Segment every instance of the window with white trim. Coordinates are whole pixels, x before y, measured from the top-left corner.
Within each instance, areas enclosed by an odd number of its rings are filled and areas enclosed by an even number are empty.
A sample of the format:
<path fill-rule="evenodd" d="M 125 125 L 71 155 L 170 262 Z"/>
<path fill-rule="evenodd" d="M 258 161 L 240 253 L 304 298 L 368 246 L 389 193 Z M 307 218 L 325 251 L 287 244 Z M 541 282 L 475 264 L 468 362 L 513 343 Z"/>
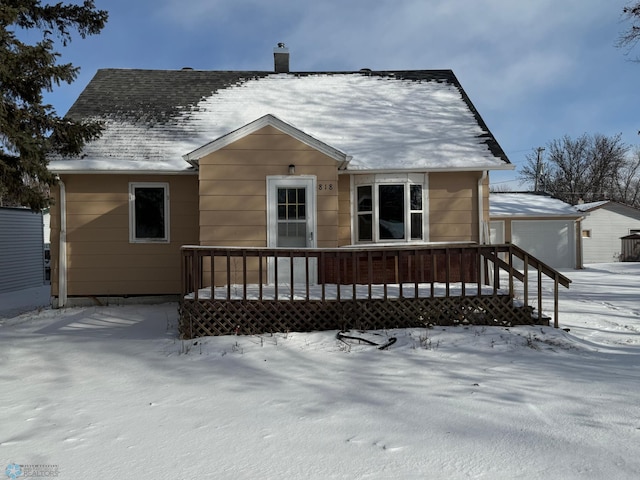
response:
<path fill-rule="evenodd" d="M 426 198 L 425 193 L 425 174 L 405 174 L 403 175 L 369 175 L 356 177 L 355 181 L 356 227 L 356 241 L 360 243 L 369 242 L 403 242 L 422 241 L 426 240 L 425 229 Z"/>
<path fill-rule="evenodd" d="M 169 243 L 169 187 L 168 183 L 144 182 L 146 183 L 129 183 L 129 197 L 130 243 Z"/>

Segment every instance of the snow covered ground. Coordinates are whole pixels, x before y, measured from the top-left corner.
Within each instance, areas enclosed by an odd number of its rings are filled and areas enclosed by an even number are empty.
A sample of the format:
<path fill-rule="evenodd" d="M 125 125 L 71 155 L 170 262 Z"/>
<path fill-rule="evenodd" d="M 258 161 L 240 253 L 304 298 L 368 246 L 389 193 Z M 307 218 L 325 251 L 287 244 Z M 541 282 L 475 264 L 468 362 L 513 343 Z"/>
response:
<path fill-rule="evenodd" d="M 177 305 L 92 307 L 34 311 L 0 321 L 0 466 L 54 465 L 60 479 L 184 479 L 188 478 L 245 479 L 357 479 L 638 479 L 640 469 L 640 264 L 595 264 L 583 271 L 564 271 L 574 282 L 569 290 L 560 290 L 560 325 L 570 331 L 545 327 L 460 327 L 380 331 L 361 334 L 379 343 L 396 336 L 397 342 L 384 351 L 364 343 L 337 341 L 336 332 L 298 333 L 243 337 L 211 337 L 185 342 L 176 339 Z"/>

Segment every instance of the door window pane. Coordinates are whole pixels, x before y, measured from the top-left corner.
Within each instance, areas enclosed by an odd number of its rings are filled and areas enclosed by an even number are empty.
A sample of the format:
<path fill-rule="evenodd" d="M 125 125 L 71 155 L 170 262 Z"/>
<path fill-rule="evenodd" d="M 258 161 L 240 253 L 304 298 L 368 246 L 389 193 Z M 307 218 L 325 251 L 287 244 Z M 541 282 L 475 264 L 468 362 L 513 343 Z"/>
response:
<path fill-rule="evenodd" d="M 305 189 L 293 188 L 278 188 L 278 220 L 302 220 L 306 218 Z"/>
<path fill-rule="evenodd" d="M 306 222 L 296 223 L 282 222 L 278 224 L 278 230 L 277 247 L 302 248 L 307 247 L 307 229 Z"/>
<path fill-rule="evenodd" d="M 306 188 L 278 188 L 277 199 L 278 197 L 278 208 L 277 247 L 307 247 L 306 199 Z"/>

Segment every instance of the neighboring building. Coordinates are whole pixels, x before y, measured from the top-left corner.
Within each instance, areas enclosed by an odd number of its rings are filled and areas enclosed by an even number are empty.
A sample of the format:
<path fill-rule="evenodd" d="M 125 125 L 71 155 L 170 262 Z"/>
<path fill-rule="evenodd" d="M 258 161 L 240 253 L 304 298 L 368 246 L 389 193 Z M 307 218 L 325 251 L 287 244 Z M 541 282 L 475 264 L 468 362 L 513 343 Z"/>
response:
<path fill-rule="evenodd" d="M 67 114 L 72 118 L 102 120 L 106 128 L 101 138 L 88 144 L 79 158 L 53 158 L 49 167 L 62 179 L 51 212 L 52 291 L 62 305 L 68 296 L 118 296 L 176 294 L 180 292 L 180 245 L 326 248 L 378 244 L 406 245 L 438 242 L 484 243 L 489 219 L 489 171 L 514 169 L 451 70 L 324 72 L 289 73 L 288 51 L 280 47 L 274 51 L 276 72 L 206 71 L 99 70 Z"/>
<path fill-rule="evenodd" d="M 513 243 L 554 268 L 582 268 L 580 236 L 578 234 L 582 215 L 571 205 L 544 194 L 528 193 L 492 193 L 490 197 L 491 243 Z"/>
<path fill-rule="evenodd" d="M 607 263 L 620 261 L 623 250 L 621 238 L 640 233 L 640 210 L 626 205 L 611 201 L 601 201 L 577 205 L 576 208 L 585 215 L 581 229 L 584 263 Z"/>
<path fill-rule="evenodd" d="M 41 213 L 35 213 L 25 208 L 16 208 L 0 207 L 0 293 L 9 292 L 43 285 L 45 280 L 45 272 L 43 234 L 43 217 Z"/>

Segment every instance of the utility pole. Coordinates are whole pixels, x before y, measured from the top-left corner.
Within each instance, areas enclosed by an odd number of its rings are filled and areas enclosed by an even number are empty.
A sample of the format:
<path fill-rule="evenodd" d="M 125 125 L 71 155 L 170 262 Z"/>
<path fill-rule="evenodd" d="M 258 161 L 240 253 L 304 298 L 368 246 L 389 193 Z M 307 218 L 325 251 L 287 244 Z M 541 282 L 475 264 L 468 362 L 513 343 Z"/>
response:
<path fill-rule="evenodd" d="M 537 154 L 536 167 L 535 172 L 535 176 L 534 191 L 537 192 L 539 191 L 539 180 L 541 175 L 542 165 L 541 158 L 541 154 L 546 149 L 542 147 L 538 147 L 536 150 Z"/>

